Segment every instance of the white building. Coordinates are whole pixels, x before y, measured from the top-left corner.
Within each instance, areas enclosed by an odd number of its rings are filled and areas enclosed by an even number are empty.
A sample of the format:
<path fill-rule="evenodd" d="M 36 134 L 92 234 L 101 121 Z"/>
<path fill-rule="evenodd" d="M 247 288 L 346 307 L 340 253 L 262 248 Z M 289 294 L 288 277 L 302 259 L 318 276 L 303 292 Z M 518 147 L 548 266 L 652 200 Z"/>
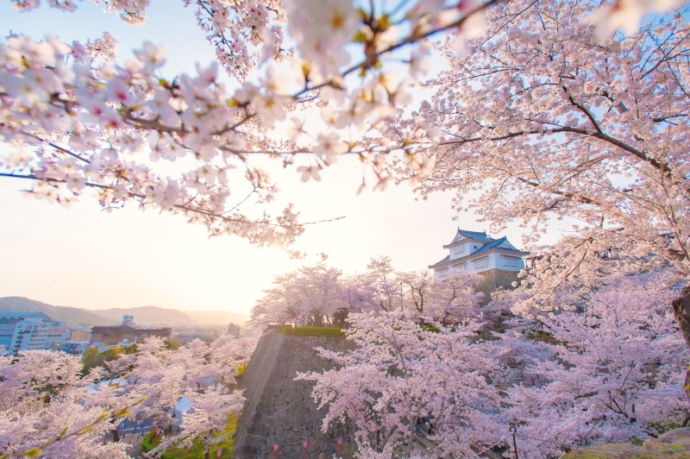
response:
<path fill-rule="evenodd" d="M 477 232 L 458 229 L 456 235 L 450 243 L 443 246 L 449 252 L 445 258 L 429 267 L 434 270 L 436 278 L 442 280 L 448 278 L 454 271 L 464 271 L 469 273 L 496 272 L 504 271 L 511 272 L 517 272 L 525 267 L 524 257 L 530 253 L 519 250 L 510 243 L 506 237 L 495 239 L 488 237 L 485 232 Z"/>
<path fill-rule="evenodd" d="M 8 352 L 15 355 L 19 352 L 25 350 L 34 350 L 57 349 L 59 345 L 69 339 L 70 333 L 64 323 L 54 321 L 43 312 L 24 311 L 0 312 L 0 347 L 4 347 Z"/>

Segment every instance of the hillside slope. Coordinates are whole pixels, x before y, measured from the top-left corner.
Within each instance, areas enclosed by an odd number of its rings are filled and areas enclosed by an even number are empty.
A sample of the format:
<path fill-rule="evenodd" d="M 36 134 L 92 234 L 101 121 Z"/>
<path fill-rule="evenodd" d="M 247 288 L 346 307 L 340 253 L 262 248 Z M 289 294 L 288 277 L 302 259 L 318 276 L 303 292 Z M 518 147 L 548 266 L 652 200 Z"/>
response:
<path fill-rule="evenodd" d="M 75 325 L 107 325 L 112 323 L 112 321 L 98 313 L 80 308 L 61 306 L 55 306 L 38 301 L 23 297 L 4 297 L 0 299 L 0 312 L 19 311 L 33 311 L 42 312 L 46 314 L 54 320 L 65 322 Z"/>
<path fill-rule="evenodd" d="M 242 325 L 248 321 L 249 316 L 228 311 L 208 311 L 182 310 L 152 306 L 148 306 L 128 308 L 115 308 L 95 310 L 82 308 L 52 305 L 28 298 L 15 296 L 0 298 L 0 312 L 19 311 L 36 311 L 45 313 L 54 320 L 65 322 L 71 325 L 115 325 L 121 323 L 123 315 L 133 315 L 136 324 L 144 326 L 161 326 L 184 327 L 196 325 L 212 325 L 225 326 L 230 323 Z"/>
<path fill-rule="evenodd" d="M 137 325 L 152 326 L 158 325 L 179 326 L 185 326 L 190 325 L 193 321 L 189 316 L 175 309 L 163 308 L 155 306 L 141 306 L 143 307 L 123 308 L 115 308 L 98 310 L 97 313 L 108 319 L 111 324 L 120 323 L 123 315 L 130 315 L 134 316 L 134 321 Z"/>
<path fill-rule="evenodd" d="M 246 314 L 242 314 L 228 311 L 216 310 L 201 311 L 189 310 L 180 310 L 185 314 L 191 318 L 195 322 L 201 324 L 226 324 L 233 323 L 239 325 L 244 325 L 250 318 L 250 316 Z"/>

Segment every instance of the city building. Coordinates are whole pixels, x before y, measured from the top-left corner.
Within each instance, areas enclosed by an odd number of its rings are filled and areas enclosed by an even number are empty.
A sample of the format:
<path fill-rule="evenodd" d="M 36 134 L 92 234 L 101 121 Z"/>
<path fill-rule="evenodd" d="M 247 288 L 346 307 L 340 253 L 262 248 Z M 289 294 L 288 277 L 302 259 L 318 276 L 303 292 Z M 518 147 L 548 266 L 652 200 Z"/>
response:
<path fill-rule="evenodd" d="M 75 342 L 84 342 L 88 343 L 90 341 L 91 333 L 91 326 L 78 326 L 70 328 L 71 334 L 69 340 Z"/>
<path fill-rule="evenodd" d="M 84 353 L 88 349 L 89 345 L 89 341 L 76 341 L 71 340 L 63 342 L 59 345 L 58 350 L 62 351 L 66 353 L 76 355 L 80 355 Z"/>
<path fill-rule="evenodd" d="M 15 355 L 24 350 L 42 350 L 57 349 L 61 344 L 69 339 L 70 333 L 64 323 L 55 321 L 43 312 L 29 311 L 12 311 L 0 313 L 0 347 L 4 348 L 8 353 Z"/>
<path fill-rule="evenodd" d="M 183 344 L 187 344 L 197 339 L 209 343 L 215 339 L 217 335 L 212 333 L 208 331 L 185 331 L 183 332 L 177 333 L 172 337 L 172 341 L 176 343 Z"/>
<path fill-rule="evenodd" d="M 241 333 L 241 328 L 239 325 L 232 323 L 231 322 L 228 326 L 227 333 L 228 334 L 236 338 L 239 338 Z"/>
<path fill-rule="evenodd" d="M 133 316 L 129 315 L 124 315 L 122 325 L 110 326 L 98 326 L 92 327 L 91 332 L 90 344 L 92 347 L 111 346 L 141 341 L 150 336 L 157 336 L 169 340 L 171 336 L 172 328 L 141 328 L 134 323 Z"/>
<path fill-rule="evenodd" d="M 518 249 L 510 243 L 506 237 L 495 239 L 488 237 L 485 232 L 477 232 L 458 229 L 453 240 L 442 247 L 448 250 L 448 255 L 440 261 L 428 267 L 434 271 L 436 279 L 443 280 L 448 278 L 453 272 L 462 271 L 469 273 L 480 273 L 493 278 L 500 284 L 505 284 L 509 280 L 516 278 L 516 274 L 525 267 L 524 257 L 530 253 Z"/>
<path fill-rule="evenodd" d="M 132 315 L 123 315 L 122 324 L 122 326 L 127 326 L 134 327 L 136 326 L 134 322 L 134 316 Z"/>
<path fill-rule="evenodd" d="M 79 325 L 77 326 L 70 326 L 69 331 L 70 331 L 70 335 L 69 339 L 59 345 L 58 349 L 69 354 L 76 355 L 81 355 L 88 349 L 91 335 L 91 326 Z"/>

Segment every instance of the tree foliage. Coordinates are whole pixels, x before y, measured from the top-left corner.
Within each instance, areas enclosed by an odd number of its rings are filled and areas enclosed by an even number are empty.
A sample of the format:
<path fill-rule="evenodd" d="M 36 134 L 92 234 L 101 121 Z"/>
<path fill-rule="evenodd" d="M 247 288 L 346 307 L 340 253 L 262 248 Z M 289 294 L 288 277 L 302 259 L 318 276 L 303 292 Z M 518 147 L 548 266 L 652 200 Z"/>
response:
<path fill-rule="evenodd" d="M 264 296 L 257 302 L 252 311 L 252 325 L 261 328 L 280 325 L 294 325 L 302 327 L 346 326 L 349 313 L 373 310 L 391 312 L 395 311 L 410 310 L 428 314 L 444 323 L 454 323 L 466 316 L 480 314 L 477 308 L 484 294 L 476 291 L 476 286 L 483 280 L 479 275 L 457 272 L 448 281 L 438 282 L 427 272 L 401 272 L 394 269 L 388 257 L 373 258 L 365 272 L 343 277 L 341 272 L 325 265 L 307 266 L 275 278 L 273 287 L 266 290 Z"/>
<path fill-rule="evenodd" d="M 449 327 L 418 311 L 372 311 L 350 315 L 351 328 L 346 335 L 353 345 L 345 352 L 321 350 L 321 354 L 338 365 L 332 369 L 300 375 L 301 379 L 315 381 L 314 398 L 328 410 L 323 426 L 344 421 L 355 428 L 354 439 L 361 454 L 370 457 L 475 457 L 488 450 L 508 454 L 510 425 L 516 425 L 520 451 L 530 457 L 557 457 L 570 449 L 598 442 L 615 442 L 658 436 L 660 426 L 669 422 L 684 423 L 690 414 L 683 394 L 682 375 L 689 355 L 667 303 L 675 294 L 673 277 L 656 273 L 619 280 L 585 296 L 575 310 L 536 320 L 516 316 L 507 328 L 495 331 L 494 323 L 475 316 Z M 513 301 L 519 301 L 519 291 Z"/>
<path fill-rule="evenodd" d="M 373 259 L 366 272 L 350 277 L 322 264 L 279 276 L 253 310 L 256 325 L 353 325 L 349 337 L 358 345 L 343 354 L 323 353 L 343 367 L 303 377 L 316 382 L 316 397 L 328 407 L 327 423 L 347 418 L 356 428 L 355 441 L 367 457 L 388 457 L 416 451 L 468 456 L 506 448 L 505 424 L 514 422 L 529 454 L 551 456 L 583 443 L 655 434 L 656 424 L 688 415 L 680 403 L 679 372 L 689 357 L 670 319 L 670 291 L 657 269 L 671 270 L 686 283 L 690 272 L 690 164 L 688 152 L 688 13 L 678 1 L 619 0 L 612 2 L 549 0 L 368 2 L 358 9 L 350 0 L 222 1 L 186 1 L 219 58 L 191 74 L 165 75 L 163 48 L 146 41 L 125 64 L 115 56 L 115 37 L 108 35 L 68 45 L 53 35 L 41 41 L 14 34 L 0 41 L 0 176 L 31 182 L 30 195 L 64 204 L 88 194 L 109 210 L 129 203 L 183 215 L 191 222 L 205 224 L 211 235 L 234 234 L 260 245 L 291 243 L 306 227 L 291 203 L 276 204 L 278 189 L 260 157 L 293 171 L 302 181 L 321 180 L 320 172 L 346 154 L 365 164 L 361 184 L 383 190 L 391 181 L 412 181 L 422 195 L 445 189 L 455 192 L 457 208 L 472 210 L 497 227 L 517 221 L 529 227 L 533 245 L 553 221 L 566 220 L 574 230 L 556 246 L 536 253 L 519 291 L 496 294 L 489 308 L 480 311 L 473 278 L 462 277 L 437 284 L 425 273 L 397 273 L 386 258 Z M 44 352 L 27 353 L 18 358 L 0 357 L 0 446 L 11 455 L 123 457 L 125 443 L 103 441 L 119 419 L 153 418 L 168 426 L 176 421 L 175 402 L 185 395 L 195 408 L 181 419 L 181 434 L 165 437 L 154 454 L 181 440 L 208 440 L 225 426 L 227 413 L 242 406 L 232 371 L 246 358 L 248 347 L 235 342 L 192 343 L 174 350 L 153 339 L 130 354 L 86 355 L 91 372 L 80 379 L 81 362 L 76 358 Z M 149 0 L 101 0 L 107 11 L 132 24 L 143 23 Z M 673 303 L 676 317 L 690 345 L 690 292 Z M 73 1 L 49 1 L 49 6 L 71 12 L 79 7 Z M 446 71 L 433 73 L 430 63 L 440 56 L 447 61 Z M 30 11 L 40 1 L 14 0 L 15 7 Z M 434 93 L 415 107 L 411 105 L 426 90 Z M 522 315 L 506 325 L 506 310 Z M 668 13 L 641 20 L 648 11 Z M 323 123 L 306 123 L 314 115 Z"/>
<path fill-rule="evenodd" d="M 209 345 L 198 340 L 174 350 L 168 349 L 162 339 L 153 338 L 138 344 L 135 351 L 104 362 L 83 377 L 81 359 L 63 353 L 50 351 L 27 351 L 16 357 L 0 357 L 0 448 L 7 457 L 20 457 L 34 450 L 47 457 L 63 458 L 86 457 L 128 457 L 126 451 L 132 439 L 118 437 L 117 428 L 122 421 L 156 423 L 165 434 L 149 454 L 158 456 L 171 444 L 195 439 L 203 444 L 219 441 L 227 426 L 228 416 L 241 410 L 244 398 L 235 389 L 235 374 L 240 365 L 246 363 L 253 348 L 253 342 L 223 336 Z M 189 398 L 192 408 L 182 414 L 176 407 L 181 398 Z"/>

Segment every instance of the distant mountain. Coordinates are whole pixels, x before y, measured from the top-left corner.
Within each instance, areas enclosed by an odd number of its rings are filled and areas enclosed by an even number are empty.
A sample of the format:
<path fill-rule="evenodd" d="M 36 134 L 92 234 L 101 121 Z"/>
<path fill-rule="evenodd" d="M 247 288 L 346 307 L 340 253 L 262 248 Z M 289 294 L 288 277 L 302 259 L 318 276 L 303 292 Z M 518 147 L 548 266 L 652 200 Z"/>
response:
<path fill-rule="evenodd" d="M 112 324 L 121 323 L 123 315 L 133 315 L 135 324 L 148 326 L 157 325 L 178 326 L 191 324 L 192 320 L 189 316 L 175 309 L 163 308 L 155 306 L 141 306 L 143 307 L 123 308 L 116 308 L 97 310 L 97 314 L 107 318 Z"/>
<path fill-rule="evenodd" d="M 250 315 L 218 310 L 204 311 L 186 310 L 182 310 L 182 312 L 191 318 L 195 322 L 201 324 L 226 324 L 233 323 L 239 325 L 243 325 L 250 319 Z"/>
<path fill-rule="evenodd" d="M 23 297 L 4 297 L 0 299 L 0 312 L 19 311 L 34 311 L 43 312 L 56 321 L 66 322 L 75 325 L 107 325 L 112 323 L 111 320 L 97 313 L 84 309 L 80 308 L 50 305 L 42 302 Z"/>
<path fill-rule="evenodd" d="M 36 311 L 43 312 L 54 320 L 66 322 L 73 325 L 113 325 L 121 323 L 123 315 L 132 315 L 136 324 L 144 326 L 168 326 L 177 327 L 195 325 L 225 325 L 232 322 L 241 325 L 248 321 L 250 316 L 226 311 L 207 311 L 181 310 L 151 306 L 128 308 L 116 308 L 97 310 L 52 305 L 22 297 L 5 297 L 0 299 L 0 312 L 13 311 Z"/>
<path fill-rule="evenodd" d="M 134 315 L 134 322 L 140 325 L 153 325 L 186 326 L 198 324 L 201 325 L 225 325 L 231 323 L 242 325 L 249 320 L 249 316 L 242 314 L 225 311 L 206 311 L 182 310 L 152 306 L 142 306 L 144 307 L 124 308 L 116 308 L 101 310 L 97 310 L 97 314 L 110 319 L 115 322 L 120 322 L 124 314 Z"/>

